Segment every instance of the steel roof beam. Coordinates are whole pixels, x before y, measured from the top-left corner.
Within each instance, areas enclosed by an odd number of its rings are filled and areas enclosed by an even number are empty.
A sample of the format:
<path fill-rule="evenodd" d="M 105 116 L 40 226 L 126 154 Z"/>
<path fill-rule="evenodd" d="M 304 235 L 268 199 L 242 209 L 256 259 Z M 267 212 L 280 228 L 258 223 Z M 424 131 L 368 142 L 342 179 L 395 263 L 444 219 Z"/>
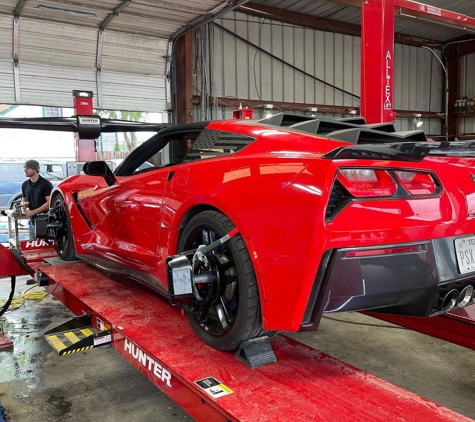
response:
<path fill-rule="evenodd" d="M 181 36 L 186 33 L 216 19 L 225 14 L 240 7 L 245 4 L 251 0 L 227 0 L 226 2 L 212 10 L 206 14 L 198 17 L 194 19 L 170 36 L 170 41 L 174 42 Z"/>
<path fill-rule="evenodd" d="M 328 32 L 334 32 L 357 36 L 361 36 L 361 26 L 336 20 L 328 19 L 301 13 L 253 3 L 249 3 L 244 6 L 240 6 L 240 10 L 258 16 L 285 22 Z M 415 46 L 423 46 L 441 47 L 441 42 L 437 41 L 418 37 L 395 33 L 394 38 L 395 42 L 397 43 Z M 358 2 L 361 7 L 361 0 Z"/>
<path fill-rule="evenodd" d="M 106 28 L 111 21 L 131 3 L 131 0 L 123 0 L 118 6 L 114 8 L 112 12 L 103 20 L 99 26 L 99 29 L 102 31 Z"/>
<path fill-rule="evenodd" d="M 475 30 L 475 18 L 459 13 L 454 12 L 434 6 L 429 5 L 409 0 L 395 0 L 395 12 L 396 16 L 403 17 L 407 14 L 407 17 L 420 18 L 424 18 L 424 21 L 430 21 L 430 23 L 443 22 L 448 24 L 455 29 L 458 28 L 462 31 L 468 29 Z M 329 0 L 332 2 L 346 5 L 348 6 L 362 8 L 362 0 Z"/>
<path fill-rule="evenodd" d="M 28 0 L 19 0 L 17 3 L 15 8 L 13 12 L 14 17 L 19 17 L 25 5 Z"/>

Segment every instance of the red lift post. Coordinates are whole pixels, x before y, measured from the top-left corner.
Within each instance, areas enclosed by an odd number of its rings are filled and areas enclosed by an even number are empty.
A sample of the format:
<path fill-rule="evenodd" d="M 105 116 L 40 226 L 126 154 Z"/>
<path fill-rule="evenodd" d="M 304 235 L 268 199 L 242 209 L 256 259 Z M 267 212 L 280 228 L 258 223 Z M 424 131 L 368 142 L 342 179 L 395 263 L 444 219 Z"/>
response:
<path fill-rule="evenodd" d="M 360 110 L 367 123 L 391 122 L 396 116 L 393 110 L 393 69 L 394 47 L 394 8 L 395 0 L 365 0 L 362 4 L 361 49 L 361 97 Z"/>
<path fill-rule="evenodd" d="M 93 91 L 85 91 L 73 90 L 72 93 L 74 100 L 75 115 L 86 116 L 93 115 Z M 76 138 L 76 161 L 95 161 L 95 139 L 82 139 Z"/>

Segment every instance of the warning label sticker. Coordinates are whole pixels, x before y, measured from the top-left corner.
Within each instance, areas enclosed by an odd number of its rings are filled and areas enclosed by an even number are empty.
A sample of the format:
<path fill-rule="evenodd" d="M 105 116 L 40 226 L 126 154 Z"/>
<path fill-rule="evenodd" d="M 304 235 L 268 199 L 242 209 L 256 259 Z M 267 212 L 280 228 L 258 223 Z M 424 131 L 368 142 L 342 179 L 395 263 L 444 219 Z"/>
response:
<path fill-rule="evenodd" d="M 106 344 L 111 342 L 111 335 L 106 335 L 106 336 L 94 338 L 94 346 L 97 346 L 102 344 Z"/>
<path fill-rule="evenodd" d="M 213 398 L 218 398 L 223 396 L 228 395 L 233 393 L 233 391 L 217 380 L 212 377 L 208 377 L 201 380 L 195 382 L 197 385 Z"/>

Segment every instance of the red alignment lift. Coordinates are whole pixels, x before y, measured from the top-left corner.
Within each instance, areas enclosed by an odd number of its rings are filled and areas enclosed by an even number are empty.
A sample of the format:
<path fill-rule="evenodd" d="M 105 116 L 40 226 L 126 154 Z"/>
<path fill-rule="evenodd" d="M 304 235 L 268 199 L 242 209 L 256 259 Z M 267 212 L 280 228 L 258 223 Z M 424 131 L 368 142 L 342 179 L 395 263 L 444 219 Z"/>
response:
<path fill-rule="evenodd" d="M 330 421 L 378 421 L 398 420 L 411 421 L 469 421 L 469 419 L 289 338 L 278 334 L 270 342 L 278 359 L 277 363 L 255 369 L 251 369 L 236 359 L 233 353 L 215 351 L 198 339 L 181 313 L 164 299 L 138 284 L 123 278 L 112 278 L 83 262 L 54 265 L 41 264 L 40 258 L 53 254 L 40 244 L 22 242 L 23 254 L 31 268 L 47 275 L 50 292 L 77 315 L 92 314 L 92 322 L 112 329 L 111 344 L 121 355 L 194 418 L 199 421 L 286 421 L 307 420 Z"/>

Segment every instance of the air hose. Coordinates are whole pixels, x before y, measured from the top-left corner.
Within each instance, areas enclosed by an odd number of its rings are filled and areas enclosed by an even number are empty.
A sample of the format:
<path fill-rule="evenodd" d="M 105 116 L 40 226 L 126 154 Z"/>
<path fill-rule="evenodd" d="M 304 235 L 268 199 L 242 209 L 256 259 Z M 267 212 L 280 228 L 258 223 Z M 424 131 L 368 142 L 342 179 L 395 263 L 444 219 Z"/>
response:
<path fill-rule="evenodd" d="M 16 276 L 11 276 L 11 291 L 8 299 L 5 303 L 0 310 L 0 317 L 7 311 L 11 304 L 14 296 L 16 284 Z M 27 266 L 20 254 L 16 249 L 10 249 L 11 253 L 19 264 L 26 272 L 32 276 L 34 273 L 32 269 Z"/>
<path fill-rule="evenodd" d="M 0 317 L 2 317 L 4 313 L 8 310 L 9 306 L 10 306 L 13 299 L 16 285 L 16 276 L 11 276 L 11 291 L 8 299 L 1 309 L 0 310 Z"/>

